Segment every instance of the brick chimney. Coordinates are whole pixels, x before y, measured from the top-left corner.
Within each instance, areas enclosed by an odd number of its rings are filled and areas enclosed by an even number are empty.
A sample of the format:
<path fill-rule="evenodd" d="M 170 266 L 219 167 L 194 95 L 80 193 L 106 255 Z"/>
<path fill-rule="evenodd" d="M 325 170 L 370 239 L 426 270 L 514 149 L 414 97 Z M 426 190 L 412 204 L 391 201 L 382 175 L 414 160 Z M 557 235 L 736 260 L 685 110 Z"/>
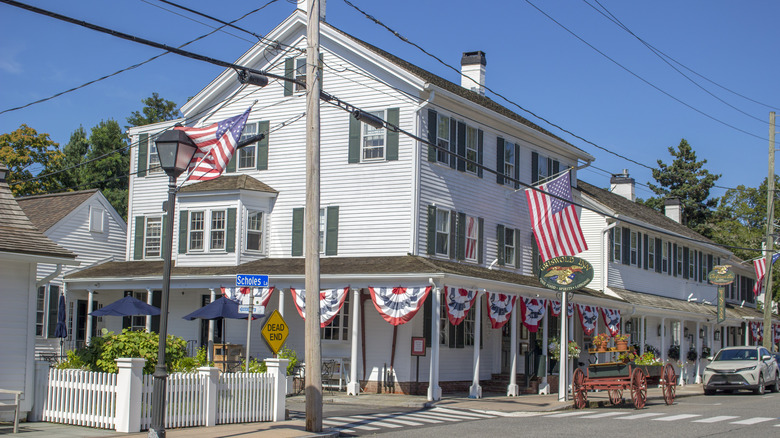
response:
<path fill-rule="evenodd" d="M 676 222 L 682 223 L 682 207 L 681 202 L 679 198 L 669 198 L 664 200 L 664 207 L 665 215 Z"/>
<path fill-rule="evenodd" d="M 485 95 L 485 88 L 486 56 L 484 52 L 479 51 L 473 52 L 464 52 L 461 61 L 461 86 L 476 92 L 481 95 Z"/>
<path fill-rule="evenodd" d="M 610 191 L 615 194 L 619 195 L 633 202 L 636 200 L 635 191 L 635 180 L 630 177 L 627 169 L 623 169 L 623 173 L 612 175 L 610 182 Z"/>

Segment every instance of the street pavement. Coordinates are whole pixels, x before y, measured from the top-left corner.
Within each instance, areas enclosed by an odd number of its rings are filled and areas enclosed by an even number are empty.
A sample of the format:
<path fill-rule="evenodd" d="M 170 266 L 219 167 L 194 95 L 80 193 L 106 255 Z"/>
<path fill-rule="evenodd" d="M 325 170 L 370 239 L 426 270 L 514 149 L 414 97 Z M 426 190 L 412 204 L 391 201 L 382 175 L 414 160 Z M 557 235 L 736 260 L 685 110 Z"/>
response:
<path fill-rule="evenodd" d="M 411 415 L 416 415 L 418 421 L 433 423 L 439 421 L 464 421 L 497 417 L 513 417 L 532 416 L 572 409 L 572 402 L 559 402 L 557 394 L 543 395 L 523 395 L 516 397 L 507 397 L 501 394 L 486 394 L 482 399 L 472 399 L 464 396 L 446 395 L 439 401 L 430 402 L 423 396 L 416 396 L 389 394 L 362 394 L 357 397 L 337 392 L 323 394 L 324 428 L 323 434 L 313 434 L 305 430 L 305 420 L 303 410 L 305 400 L 303 395 L 287 397 L 288 409 L 292 415 L 289 420 L 273 423 L 266 422 L 220 425 L 213 427 L 198 427 L 175 429 L 166 429 L 166 436 L 173 438 L 227 437 L 232 436 L 275 437 L 338 436 L 338 425 L 353 424 L 332 418 L 341 416 L 339 412 L 354 411 L 353 416 L 364 416 L 360 425 L 369 427 L 378 420 L 369 414 L 374 411 L 384 412 L 386 417 L 389 412 L 407 412 Z M 145 437 L 148 433 L 125 434 L 112 431 L 50 423 L 37 422 L 33 423 L 21 423 L 18 436 L 22 438 L 83 437 Z M 607 392 L 588 392 L 589 409 L 609 404 Z M 683 397 L 702 394 L 701 385 L 687 385 L 677 388 L 677 397 Z M 660 388 L 649 388 L 648 393 L 648 404 L 656 403 L 664 404 Z M 11 434 L 12 428 L 4 424 L 0 425 L 0 435 Z M 396 423 L 404 421 L 399 419 Z"/>

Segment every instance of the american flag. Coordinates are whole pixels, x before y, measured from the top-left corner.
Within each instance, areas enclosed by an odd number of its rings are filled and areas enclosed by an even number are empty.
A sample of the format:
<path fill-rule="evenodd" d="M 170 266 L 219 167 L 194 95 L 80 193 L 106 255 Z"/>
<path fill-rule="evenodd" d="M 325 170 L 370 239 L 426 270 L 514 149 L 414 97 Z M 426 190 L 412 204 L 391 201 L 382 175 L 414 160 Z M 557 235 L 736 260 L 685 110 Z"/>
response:
<path fill-rule="evenodd" d="M 754 267 L 756 274 L 756 281 L 753 288 L 754 293 L 757 297 L 763 290 L 764 277 L 766 270 L 766 261 L 765 256 L 754 260 Z M 771 265 L 773 265 L 778 258 L 780 258 L 780 253 L 776 253 L 772 255 Z"/>
<path fill-rule="evenodd" d="M 545 261 L 551 258 L 566 255 L 575 255 L 588 249 L 575 208 L 571 203 L 573 201 L 571 193 L 570 172 L 565 172 L 564 174 L 550 181 L 537 186 L 539 191 L 530 188 L 525 190 L 528 203 L 532 227 L 542 259 Z"/>
<path fill-rule="evenodd" d="M 189 164 L 188 171 L 189 177 L 185 180 L 209 180 L 219 177 L 223 172 L 232 157 L 251 110 L 251 106 L 241 115 L 232 117 L 205 127 L 196 128 L 190 127 L 176 127 L 175 129 L 183 131 L 195 144 L 198 148 Z"/>

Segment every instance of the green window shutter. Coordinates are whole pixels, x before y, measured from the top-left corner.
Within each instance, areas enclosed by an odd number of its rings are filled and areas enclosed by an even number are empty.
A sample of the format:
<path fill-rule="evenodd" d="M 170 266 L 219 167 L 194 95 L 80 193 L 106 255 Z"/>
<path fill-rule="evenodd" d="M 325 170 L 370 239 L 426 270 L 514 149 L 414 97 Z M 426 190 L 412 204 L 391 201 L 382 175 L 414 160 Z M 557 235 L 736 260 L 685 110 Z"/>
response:
<path fill-rule="evenodd" d="M 540 262 L 539 264 L 540 259 L 539 254 L 538 245 L 535 238 L 532 241 L 532 275 L 535 276 L 538 274 L 540 267 Z"/>
<path fill-rule="evenodd" d="M 663 260 L 662 255 L 662 246 L 663 244 L 661 238 L 655 238 L 655 271 L 660 273 L 662 270 L 662 264 Z"/>
<path fill-rule="evenodd" d="M 480 128 L 478 131 L 478 139 L 477 158 L 477 162 L 479 165 L 477 171 L 478 177 L 481 178 L 483 177 L 483 170 L 482 166 L 483 164 L 483 156 L 484 150 L 483 145 L 484 137 L 484 133 Z"/>
<path fill-rule="evenodd" d="M 676 252 L 673 252 L 673 248 L 674 248 L 671 242 L 667 242 L 667 254 L 669 254 L 669 259 L 670 263 L 675 257 L 676 259 Z M 667 272 L 669 276 L 673 275 L 673 269 L 676 269 L 676 263 L 672 263 L 674 267 L 670 266 Z M 676 276 L 676 272 L 674 275 Z"/>
<path fill-rule="evenodd" d="M 496 164 L 496 180 L 497 184 L 504 185 L 504 179 L 503 175 L 504 169 L 504 148 L 505 146 L 504 139 L 498 136 L 497 140 L 496 155 L 497 159 Z"/>
<path fill-rule="evenodd" d="M 187 252 L 188 242 L 189 210 L 180 210 L 179 227 L 179 232 L 178 236 L 179 244 L 179 248 L 178 250 L 179 254 L 184 254 Z"/>
<path fill-rule="evenodd" d="M 465 260 L 465 245 L 466 223 L 466 217 L 465 213 L 458 213 L 457 228 L 457 260 Z"/>
<path fill-rule="evenodd" d="M 236 171 L 236 167 L 237 167 L 236 163 L 238 159 L 238 155 L 239 153 L 237 149 L 232 155 L 226 166 L 225 171 L 227 173 L 235 173 Z"/>
<path fill-rule="evenodd" d="M 478 239 L 477 258 L 477 262 L 481 265 L 484 261 L 484 218 L 478 218 Z"/>
<path fill-rule="evenodd" d="M 47 338 L 54 338 L 54 336 L 56 329 L 58 313 L 59 286 L 55 285 L 48 285 L 49 293 L 48 300 L 49 304 L 48 309 L 48 319 Z"/>
<path fill-rule="evenodd" d="M 497 254 L 498 264 L 503 266 L 505 263 L 505 227 L 499 224 L 497 227 Z"/>
<path fill-rule="evenodd" d="M 630 245 L 630 237 L 631 233 L 629 228 L 625 227 L 622 230 L 622 252 L 621 257 L 623 265 L 629 265 L 630 263 L 631 250 Z"/>
<path fill-rule="evenodd" d="M 360 153 L 361 127 L 361 122 L 356 119 L 352 114 L 349 114 L 349 135 L 348 158 L 348 163 L 360 163 Z"/>
<path fill-rule="evenodd" d="M 237 208 L 228 208 L 227 213 L 226 250 L 229 254 L 236 251 L 236 224 Z"/>
<path fill-rule="evenodd" d="M 447 320 L 446 325 L 448 332 L 448 347 L 451 348 L 455 348 L 456 346 L 456 326 L 452 325 L 453 324 L 448 321 Z M 444 309 L 442 309 L 442 313 L 447 311 Z"/>
<path fill-rule="evenodd" d="M 464 348 L 465 346 L 465 323 L 464 325 L 462 320 L 461 323 L 457 326 L 456 327 L 456 333 L 455 348 Z"/>
<path fill-rule="evenodd" d="M 689 252 L 689 248 L 685 247 L 683 249 L 683 270 L 682 274 L 684 279 L 688 279 L 691 275 L 689 271 L 689 260 L 690 256 Z"/>
<path fill-rule="evenodd" d="M 450 121 L 450 147 L 449 162 L 452 169 L 457 169 L 457 158 L 458 148 L 457 144 L 458 132 L 457 122 L 451 118 Z"/>
<path fill-rule="evenodd" d="M 673 266 L 673 275 L 676 277 L 681 274 L 683 274 L 678 272 L 677 267 L 677 244 L 673 244 L 672 246 L 673 250 L 672 252 Z M 670 268 L 670 272 L 672 271 Z"/>
<path fill-rule="evenodd" d="M 428 136 L 427 136 L 429 144 L 428 147 L 428 161 L 435 162 L 437 158 L 437 150 L 430 144 L 436 145 L 438 136 L 438 124 L 437 126 L 438 117 L 437 112 L 429 108 L 428 113 Z"/>
<path fill-rule="evenodd" d="M 537 152 L 532 152 L 532 160 L 531 164 L 532 170 L 531 182 L 532 184 L 536 184 L 539 179 L 539 171 L 538 166 L 539 156 Z"/>
<path fill-rule="evenodd" d="M 514 185 L 515 189 L 520 189 L 520 182 L 519 184 L 520 177 L 520 146 L 517 144 L 515 144 L 515 159 L 514 178 L 515 180 Z"/>
<path fill-rule="evenodd" d="M 291 250 L 292 256 L 303 256 L 303 240 L 304 218 L 304 208 L 294 208 L 292 214 L 292 246 Z"/>
<path fill-rule="evenodd" d="M 145 216 L 136 216 L 135 221 L 134 251 L 133 260 L 143 260 L 143 255 L 145 231 Z"/>
<path fill-rule="evenodd" d="M 649 266 L 648 262 L 649 252 L 648 244 L 651 239 L 649 239 L 647 234 L 643 234 L 643 267 L 646 271 L 647 270 Z"/>
<path fill-rule="evenodd" d="M 426 298 L 423 307 L 423 335 L 426 341 L 426 347 L 431 347 L 432 345 L 431 341 L 432 331 L 431 324 L 432 326 L 432 311 L 433 291 L 431 291 Z"/>
<path fill-rule="evenodd" d="M 386 161 L 393 161 L 398 160 L 399 154 L 399 134 L 397 131 L 387 130 L 386 137 L 387 142 L 386 149 Z M 400 122 L 399 108 L 389 108 L 387 111 L 387 122 L 395 126 L 398 126 Z"/>
<path fill-rule="evenodd" d="M 515 268 L 520 268 L 521 266 L 521 254 L 520 249 L 521 237 L 521 230 L 517 229 L 515 229 L 515 237 L 514 241 L 515 247 Z M 533 274 L 536 275 L 536 273 Z"/>
<path fill-rule="evenodd" d="M 148 134 L 144 133 L 145 134 L 139 134 L 138 147 L 137 172 L 137 177 L 145 177 L 147 172 L 148 160 Z"/>
<path fill-rule="evenodd" d="M 555 160 L 553 162 L 553 175 L 557 175 L 560 171 L 560 165 L 559 161 Z"/>
<path fill-rule="evenodd" d="M 326 242 L 325 255 L 338 255 L 338 232 L 339 210 L 339 206 L 327 207 L 326 213 L 327 217 L 326 232 Z"/>
<path fill-rule="evenodd" d="M 458 157 L 457 164 L 457 170 L 465 172 L 466 168 L 466 163 L 464 159 L 466 155 L 466 147 L 465 143 L 466 135 L 466 127 L 465 123 L 459 122 L 457 124 L 458 139 L 457 140 L 457 153 Z"/>
<path fill-rule="evenodd" d="M 258 124 L 258 133 L 265 133 L 263 138 L 257 143 L 257 170 L 268 170 L 269 139 L 270 134 L 269 129 L 270 124 L 269 121 L 260 121 Z"/>
<path fill-rule="evenodd" d="M 294 83 L 290 81 L 290 80 L 294 79 L 295 59 L 291 57 L 285 59 L 284 72 L 284 77 L 288 80 L 284 81 L 284 96 L 289 96 L 293 95 Z"/>
<path fill-rule="evenodd" d="M 429 205 L 427 219 L 428 217 L 427 228 L 427 254 L 431 255 L 435 254 L 436 226 L 436 207 L 432 205 Z"/>
<path fill-rule="evenodd" d="M 457 242 L 457 236 L 456 238 L 457 230 L 457 212 L 451 210 L 450 215 L 450 236 L 449 255 L 450 259 L 456 258 Z"/>
<path fill-rule="evenodd" d="M 712 254 L 708 254 L 707 257 L 707 272 L 709 273 L 713 268 L 713 256 Z"/>

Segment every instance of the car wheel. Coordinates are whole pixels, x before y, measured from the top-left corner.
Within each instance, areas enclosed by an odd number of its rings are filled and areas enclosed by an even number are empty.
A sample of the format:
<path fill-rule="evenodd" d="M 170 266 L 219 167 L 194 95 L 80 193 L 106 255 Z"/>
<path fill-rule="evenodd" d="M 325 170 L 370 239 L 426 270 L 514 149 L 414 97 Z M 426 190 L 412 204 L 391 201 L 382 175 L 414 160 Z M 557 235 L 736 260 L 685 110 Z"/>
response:
<path fill-rule="evenodd" d="M 754 394 L 761 395 L 765 394 L 765 382 L 762 374 L 759 374 L 758 385 L 756 389 L 754 390 Z"/>
<path fill-rule="evenodd" d="M 774 393 L 780 392 L 780 375 L 776 374 L 775 377 L 774 382 L 770 387 L 770 391 Z"/>
<path fill-rule="evenodd" d="M 705 388 L 704 391 L 704 395 L 714 395 L 716 392 L 716 390 L 714 389 Z"/>

